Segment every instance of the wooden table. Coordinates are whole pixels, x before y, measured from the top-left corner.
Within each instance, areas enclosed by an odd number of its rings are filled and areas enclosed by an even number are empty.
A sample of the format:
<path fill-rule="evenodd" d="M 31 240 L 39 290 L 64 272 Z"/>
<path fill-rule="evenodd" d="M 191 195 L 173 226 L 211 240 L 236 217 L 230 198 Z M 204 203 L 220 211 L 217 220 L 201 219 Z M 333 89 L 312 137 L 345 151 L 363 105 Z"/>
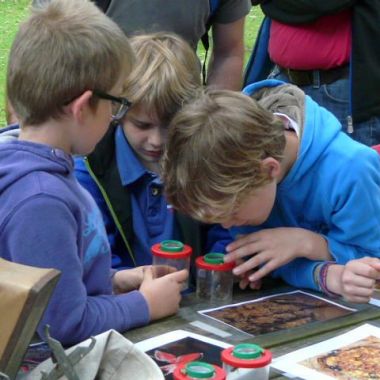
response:
<path fill-rule="evenodd" d="M 133 342 L 137 342 L 171 331 L 179 329 L 185 330 L 234 344 L 245 342 L 255 343 L 271 350 L 274 356 L 277 357 L 303 347 L 331 338 L 367 321 L 375 321 L 380 322 L 380 308 L 368 304 L 362 305 L 348 303 L 341 300 L 333 300 L 342 305 L 358 309 L 356 313 L 322 322 L 314 322 L 294 328 L 256 336 L 249 335 L 199 314 L 198 311 L 222 305 L 211 305 L 197 299 L 194 293 L 183 296 L 180 309 L 177 315 L 154 322 L 145 327 L 132 330 L 125 333 L 126 337 Z M 234 289 L 233 303 L 252 300 L 274 294 L 297 290 L 282 283 L 270 282 L 263 285 L 263 289 L 258 291 Z M 190 324 L 194 321 L 201 321 L 231 335 L 222 338 L 203 329 L 198 328 Z M 270 379 L 286 379 L 271 369 Z M 321 296 L 322 294 L 306 290 L 309 293 Z"/>

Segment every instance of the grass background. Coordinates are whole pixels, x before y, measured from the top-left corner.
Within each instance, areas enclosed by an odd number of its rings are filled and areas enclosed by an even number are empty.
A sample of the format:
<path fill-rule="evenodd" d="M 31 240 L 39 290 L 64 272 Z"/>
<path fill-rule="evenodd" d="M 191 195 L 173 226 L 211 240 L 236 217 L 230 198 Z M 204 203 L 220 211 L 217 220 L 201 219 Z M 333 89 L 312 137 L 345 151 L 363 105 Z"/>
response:
<path fill-rule="evenodd" d="M 17 31 L 19 23 L 27 16 L 29 4 L 31 3 L 31 0 L 0 0 L 0 127 L 6 125 L 5 110 L 5 93 L 6 73 L 8 53 L 15 35 Z M 259 7 L 253 7 L 246 19 L 245 30 L 245 61 L 247 62 L 262 19 L 262 14 Z M 198 49 L 198 54 L 202 59 L 205 54 L 201 45 Z"/>

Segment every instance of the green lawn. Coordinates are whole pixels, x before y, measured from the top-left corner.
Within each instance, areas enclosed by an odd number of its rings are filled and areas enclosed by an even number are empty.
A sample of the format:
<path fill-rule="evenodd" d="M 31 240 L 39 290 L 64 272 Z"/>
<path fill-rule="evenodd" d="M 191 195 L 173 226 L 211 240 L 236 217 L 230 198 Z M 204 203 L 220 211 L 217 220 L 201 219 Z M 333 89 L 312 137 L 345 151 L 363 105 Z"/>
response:
<path fill-rule="evenodd" d="M 30 0 L 0 0 L 0 126 L 5 125 L 5 113 L 4 109 L 5 95 L 5 82 L 7 61 L 8 53 L 14 37 L 17 31 L 18 26 L 20 22 L 26 15 Z"/>
<path fill-rule="evenodd" d="M 8 53 L 19 24 L 27 14 L 28 7 L 31 1 L 32 0 L 0 0 L 0 126 L 6 125 L 4 108 L 5 100 L 5 79 Z M 251 51 L 256 34 L 262 18 L 262 15 L 258 7 L 254 7 L 246 18 L 245 39 L 246 61 L 247 61 Z M 201 46 L 198 51 L 198 52 L 201 57 L 203 56 L 203 50 Z"/>

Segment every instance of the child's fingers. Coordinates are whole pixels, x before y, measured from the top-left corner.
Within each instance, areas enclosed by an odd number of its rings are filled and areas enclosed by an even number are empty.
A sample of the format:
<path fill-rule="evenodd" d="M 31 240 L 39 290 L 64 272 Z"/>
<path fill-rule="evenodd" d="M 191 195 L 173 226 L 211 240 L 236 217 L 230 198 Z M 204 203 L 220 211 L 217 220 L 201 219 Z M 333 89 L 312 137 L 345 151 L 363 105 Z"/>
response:
<path fill-rule="evenodd" d="M 258 241 L 252 242 L 251 242 L 241 246 L 233 250 L 234 251 L 229 250 L 227 254 L 223 257 L 225 262 L 229 262 L 236 261 L 245 257 L 255 255 L 260 252 L 261 252 L 266 248 L 264 247 L 263 242 Z"/>
<path fill-rule="evenodd" d="M 349 285 L 351 286 L 345 286 L 344 289 L 344 294 L 349 294 L 353 296 L 362 297 L 366 297 L 368 298 L 372 296 L 373 292 L 373 287 L 365 287 L 355 286 Z"/>
<path fill-rule="evenodd" d="M 250 288 L 253 290 L 259 290 L 261 288 L 262 282 L 261 280 L 257 280 L 259 281 L 250 282 Z"/>
<path fill-rule="evenodd" d="M 250 237 L 253 234 L 240 234 L 235 237 L 235 240 L 226 246 L 226 251 L 229 252 L 230 252 L 246 244 L 251 240 Z"/>
<path fill-rule="evenodd" d="M 183 270 L 174 272 L 167 275 L 165 277 L 169 278 L 169 277 L 175 281 L 179 283 L 181 283 L 187 280 L 188 276 L 188 271 L 184 269 Z"/>
<path fill-rule="evenodd" d="M 377 261 L 372 258 L 366 258 L 359 260 L 353 260 L 346 264 L 347 271 L 343 275 L 343 279 L 346 275 L 346 277 L 352 277 L 353 274 L 357 276 L 362 276 L 368 278 L 375 279 L 379 279 L 379 271 L 373 266 L 377 265 Z"/>
<path fill-rule="evenodd" d="M 242 261 L 242 263 L 234 268 L 233 270 L 233 274 L 239 276 L 245 275 L 247 276 L 254 272 L 261 265 L 265 264 L 267 260 L 264 255 L 260 254 L 258 254 L 253 256 L 249 259 L 245 261 Z M 246 273 L 249 272 L 250 270 L 250 273 Z M 252 281 L 251 278 L 250 281 Z M 259 278 L 255 279 L 256 280 Z"/>
<path fill-rule="evenodd" d="M 143 282 L 148 281 L 149 281 L 153 280 L 154 276 L 154 271 L 152 266 L 146 266 L 144 267 L 143 268 Z"/>
<path fill-rule="evenodd" d="M 249 281 L 247 277 L 244 277 L 240 280 L 239 285 L 240 289 L 245 290 L 249 283 Z"/>
<path fill-rule="evenodd" d="M 349 302 L 358 303 L 368 303 L 370 299 L 370 297 L 360 296 L 356 296 L 348 295 L 343 297 Z"/>
<path fill-rule="evenodd" d="M 351 261 L 347 265 L 351 264 L 356 268 L 357 266 L 357 270 L 361 270 L 358 272 L 354 270 L 355 273 L 358 273 L 364 275 L 371 278 L 380 279 L 380 259 L 376 257 L 365 257 L 360 259 Z M 364 269 L 366 268 L 372 268 L 370 269 Z M 368 271 L 367 273 L 365 272 Z"/>
<path fill-rule="evenodd" d="M 380 259 L 376 257 L 368 257 L 368 256 L 357 260 L 357 261 L 371 265 L 375 265 L 380 264 Z"/>
<path fill-rule="evenodd" d="M 165 266 L 167 270 L 167 273 L 173 273 L 177 271 L 178 269 L 172 266 L 166 265 Z"/>
<path fill-rule="evenodd" d="M 375 279 L 373 278 L 368 277 L 360 275 L 353 275 L 352 272 L 350 276 L 347 274 L 343 275 L 342 280 L 342 282 L 343 286 L 348 287 L 354 287 L 372 289 L 375 285 Z"/>
<path fill-rule="evenodd" d="M 154 277 L 157 278 L 161 277 L 174 272 L 178 270 L 174 267 L 166 265 L 154 265 L 153 268 Z"/>
<path fill-rule="evenodd" d="M 372 268 L 376 270 L 377 272 L 376 279 L 379 280 L 380 280 L 380 259 L 379 261 L 374 263 L 370 264 Z"/>
<path fill-rule="evenodd" d="M 276 261 L 271 259 L 267 260 L 263 255 L 257 255 L 257 256 L 251 259 L 252 260 L 254 259 L 262 261 L 260 263 L 255 266 L 258 268 L 254 273 L 249 276 L 249 280 L 252 282 L 256 282 L 259 281 L 274 270 L 279 267 L 278 263 L 276 263 Z"/>

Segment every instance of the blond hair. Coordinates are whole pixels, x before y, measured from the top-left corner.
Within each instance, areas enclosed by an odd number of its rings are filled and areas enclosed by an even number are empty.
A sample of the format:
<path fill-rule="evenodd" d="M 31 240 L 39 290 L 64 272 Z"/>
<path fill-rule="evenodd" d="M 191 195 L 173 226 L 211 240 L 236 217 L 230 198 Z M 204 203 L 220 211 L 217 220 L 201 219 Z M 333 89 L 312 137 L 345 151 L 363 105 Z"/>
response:
<path fill-rule="evenodd" d="M 182 212 L 204 222 L 222 222 L 233 210 L 245 196 L 255 189 L 269 182 L 269 175 L 262 170 L 261 161 L 268 156 L 281 161 L 285 145 L 284 129 L 282 123 L 270 112 L 262 108 L 257 102 L 246 95 L 234 91 L 208 89 L 200 92 L 197 97 L 179 111 L 173 119 L 169 129 L 167 147 L 162 164 L 163 178 L 168 202 Z"/>
<path fill-rule="evenodd" d="M 100 11 L 95 4 L 87 0 L 53 0 L 49 2 L 41 2 L 32 7 L 30 16 L 20 27 L 12 46 L 9 59 L 7 79 L 7 94 L 21 124 L 28 125 L 38 125 L 52 118 L 57 119 L 64 114 L 64 105 L 81 95 L 84 91 L 96 89 L 102 91 L 108 91 L 114 86 L 124 72 L 126 74 L 132 69 L 133 53 L 127 38 L 118 26 Z M 97 101 L 95 97 L 91 100 L 94 107 Z"/>
<path fill-rule="evenodd" d="M 196 89 L 201 85 L 200 68 L 200 64 L 196 55 L 188 43 L 176 34 L 167 32 L 159 32 L 134 36 L 130 40 L 133 49 L 138 60 L 138 62 L 131 74 L 127 79 L 125 85 L 125 95 L 132 101 L 133 105 L 139 105 L 143 104 L 145 108 L 155 113 L 159 119 L 168 122 L 186 99 L 190 98 Z"/>

